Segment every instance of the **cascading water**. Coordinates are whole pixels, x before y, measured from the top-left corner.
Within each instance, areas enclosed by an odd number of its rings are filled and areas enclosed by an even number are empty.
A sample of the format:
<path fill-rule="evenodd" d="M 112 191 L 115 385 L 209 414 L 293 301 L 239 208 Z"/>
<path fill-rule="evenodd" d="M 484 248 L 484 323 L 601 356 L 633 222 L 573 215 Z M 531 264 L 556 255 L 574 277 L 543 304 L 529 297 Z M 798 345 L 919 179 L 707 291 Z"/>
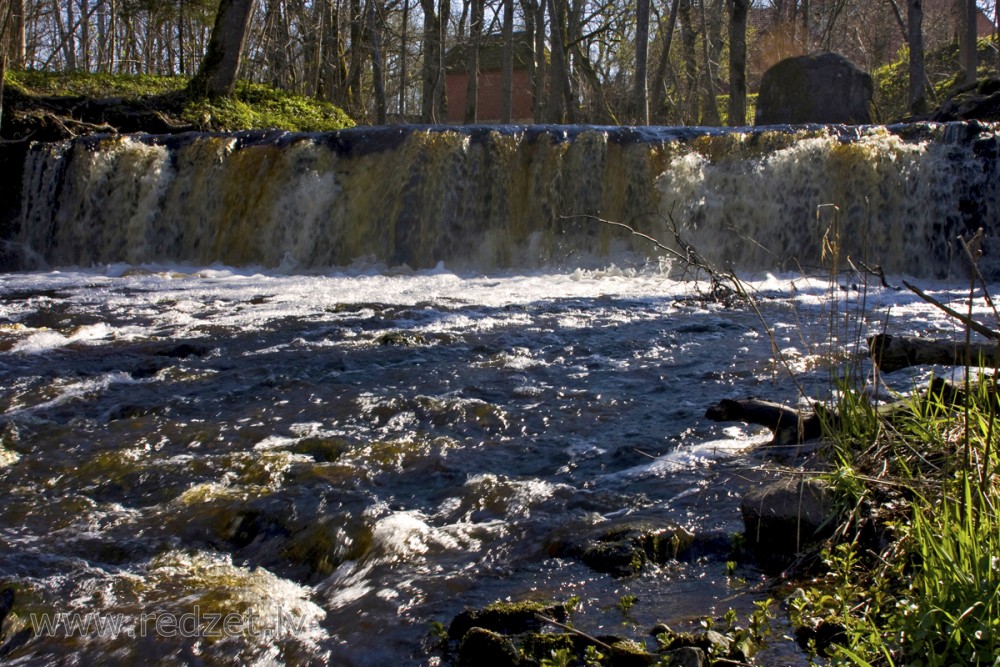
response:
<path fill-rule="evenodd" d="M 836 217 L 842 252 L 892 271 L 921 275 L 945 275 L 954 237 L 994 225 L 1000 212 L 1000 142 L 993 127 L 971 124 L 856 128 L 833 127 L 739 130 L 508 127 L 358 129 L 323 135 L 263 134 L 90 138 L 32 149 L 25 172 L 20 240 L 55 266 L 159 262 L 320 269 L 373 259 L 390 266 L 433 267 L 440 261 L 457 270 L 594 266 L 650 255 L 653 246 L 599 220 L 623 223 L 669 244 L 675 241 L 672 227 L 714 263 L 748 270 L 819 266 L 825 231 Z M 988 253 L 983 269 L 993 276 L 1000 266 Z"/>
<path fill-rule="evenodd" d="M 956 272 L 947 261 L 955 235 L 997 226 L 997 136 L 990 126 L 955 125 L 848 129 L 823 127 L 734 131 L 578 128 L 368 129 L 325 135 L 268 134 L 106 137 L 31 148 L 25 168 L 18 242 L 55 268 L 0 275 L 0 584 L 17 594 L 6 634 L 31 626 L 35 636 L 8 657 L 26 664 L 440 665 L 431 625 L 498 599 L 580 599 L 572 623 L 585 632 L 643 637 L 657 621 L 681 630 L 732 607 L 744 614 L 771 591 L 751 562 L 729 569 L 728 536 L 743 529 L 737 507 L 740 490 L 774 466 L 757 430 L 705 421 L 704 409 L 721 398 L 750 395 L 787 402 L 829 395 L 830 365 L 852 353 L 864 331 L 945 332 L 953 328 L 935 309 L 911 294 L 854 280 L 833 284 L 796 271 L 820 264 L 825 246 L 892 271 L 924 276 L 923 287 L 965 313 L 968 284 L 929 279 Z M 701 556 L 649 567 L 626 579 L 595 571 L 556 548 L 565 541 L 626 519 L 681 523 L 697 535 Z M 655 257 L 652 243 L 598 219 L 625 223 L 666 243 L 688 242 L 715 263 L 740 267 L 771 330 L 766 336 L 756 313 L 707 301 Z M 797 647 L 777 640 L 760 664 L 806 664 Z M 908 370 L 884 377 L 899 388 L 911 386 Z M 625 594 L 639 599 L 624 617 L 618 603 Z M 982 267 L 999 277 L 988 244 Z"/>

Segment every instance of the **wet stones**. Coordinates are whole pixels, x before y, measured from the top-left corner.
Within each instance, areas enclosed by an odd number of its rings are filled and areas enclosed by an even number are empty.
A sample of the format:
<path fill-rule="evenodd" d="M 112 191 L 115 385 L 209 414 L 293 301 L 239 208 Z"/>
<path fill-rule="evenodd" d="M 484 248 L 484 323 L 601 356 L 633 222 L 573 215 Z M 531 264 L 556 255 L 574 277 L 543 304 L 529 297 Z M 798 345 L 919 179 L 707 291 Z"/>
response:
<path fill-rule="evenodd" d="M 456 663 L 458 667 L 515 667 L 521 664 L 519 653 L 513 642 L 502 634 L 486 629 L 478 627 L 473 627 L 466 633 L 461 642 Z"/>
<path fill-rule="evenodd" d="M 438 633 L 445 663 L 457 667 L 535 667 L 541 664 L 591 665 L 597 667 L 703 667 L 707 665 L 747 664 L 759 648 L 762 637 L 730 623 L 723 631 L 676 632 L 660 623 L 645 636 L 632 638 L 612 635 L 595 636 L 574 628 L 567 618 L 573 605 L 553 602 L 516 601 L 494 603 L 481 609 L 467 610 L 456 616 L 446 632 L 440 627 Z"/>
<path fill-rule="evenodd" d="M 542 628 L 542 622 L 539 617 L 550 618 L 559 622 L 565 622 L 568 614 L 566 604 L 550 602 L 520 601 L 512 603 L 498 602 L 479 609 L 466 610 L 454 618 L 448 629 L 448 637 L 453 640 L 462 640 L 472 628 L 480 628 L 507 635 L 537 632 Z"/>
<path fill-rule="evenodd" d="M 581 540 L 557 545 L 554 550 L 558 556 L 578 559 L 593 570 L 615 576 L 628 576 L 638 574 L 648 564 L 662 564 L 686 555 L 694 542 L 694 535 L 679 525 L 649 521 L 630 521 L 603 528 L 598 532 Z"/>
<path fill-rule="evenodd" d="M 15 594 L 13 588 L 5 588 L 0 594 L 0 643 L 0 660 L 4 659 L 10 654 L 28 642 L 32 637 L 34 633 L 32 627 L 29 625 L 20 629 L 9 637 L 6 637 L 4 630 L 5 621 L 7 617 L 13 609 Z"/>

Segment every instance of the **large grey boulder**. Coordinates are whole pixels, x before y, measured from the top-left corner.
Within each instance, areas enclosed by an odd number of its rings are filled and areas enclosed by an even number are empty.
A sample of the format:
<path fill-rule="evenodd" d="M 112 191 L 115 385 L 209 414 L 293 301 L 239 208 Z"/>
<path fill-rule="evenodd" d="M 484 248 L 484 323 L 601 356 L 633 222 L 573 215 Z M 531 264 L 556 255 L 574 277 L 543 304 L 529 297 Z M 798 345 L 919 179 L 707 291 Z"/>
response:
<path fill-rule="evenodd" d="M 871 122 L 871 101 L 873 93 L 872 78 L 844 57 L 832 52 L 814 55 L 792 57 L 779 62 L 764 73 L 760 86 L 755 119 L 755 125 L 819 123 L 852 124 L 866 124 Z"/>

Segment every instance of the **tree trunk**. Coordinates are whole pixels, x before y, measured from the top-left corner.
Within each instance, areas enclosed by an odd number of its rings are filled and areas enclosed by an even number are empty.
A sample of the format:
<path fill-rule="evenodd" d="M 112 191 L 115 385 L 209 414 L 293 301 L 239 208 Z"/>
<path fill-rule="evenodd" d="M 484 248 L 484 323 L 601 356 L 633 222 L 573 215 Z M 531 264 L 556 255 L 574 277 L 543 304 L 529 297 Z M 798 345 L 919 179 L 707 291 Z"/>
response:
<path fill-rule="evenodd" d="M 197 74 L 189 84 L 188 92 L 193 95 L 203 97 L 230 96 L 234 91 L 244 48 L 247 40 L 254 0 L 221 0 L 207 50 Z"/>
<path fill-rule="evenodd" d="M 375 5 L 375 0 L 367 0 L 367 19 L 369 39 L 371 47 L 372 69 L 375 101 L 376 105 L 376 124 L 385 125 L 387 121 L 387 101 L 386 96 L 383 59 L 381 47 L 381 36 L 378 21 L 377 11 Z"/>
<path fill-rule="evenodd" d="M 553 123 L 566 123 L 567 107 L 567 101 L 569 97 L 568 66 L 567 52 L 565 46 L 565 33 L 567 17 L 567 5 L 566 0 L 548 0 L 550 19 L 551 33 L 550 37 L 551 43 L 550 92 L 547 107 L 547 121 Z"/>
<path fill-rule="evenodd" d="M 707 98 L 702 122 L 706 125 L 715 126 L 721 125 L 721 119 L 719 115 L 718 105 L 715 87 L 715 78 L 713 65 L 712 47 L 707 19 L 706 0 L 701 1 L 701 20 L 703 39 L 703 52 L 705 63 L 704 71 L 706 94 Z"/>
<path fill-rule="evenodd" d="M 423 43 L 424 57 L 422 74 L 423 84 L 421 115 L 423 122 L 428 123 L 442 122 L 447 118 L 441 114 L 446 110 L 446 103 L 444 99 L 443 38 L 446 20 L 444 12 L 439 16 L 436 9 L 434 0 L 420 0 L 424 16 L 424 24 Z M 442 10 L 447 10 L 444 0 L 441 6 Z"/>
<path fill-rule="evenodd" d="M 347 98 L 349 108 L 356 113 L 361 107 L 361 81 L 364 56 L 363 43 L 364 22 L 363 9 L 360 0 L 350 0 L 350 10 L 351 14 L 350 23 L 350 58 L 349 73 L 347 83 Z"/>
<path fill-rule="evenodd" d="M 927 112 L 927 102 L 925 92 L 925 82 L 926 78 L 923 37 L 923 0 L 907 0 L 907 35 L 909 46 L 909 108 L 911 113 L 918 114 Z"/>
<path fill-rule="evenodd" d="M 964 76 L 964 83 L 969 84 L 977 82 L 977 32 L 976 19 L 977 13 L 976 0 L 956 0 L 958 17 L 960 53 L 961 64 Z"/>
<path fill-rule="evenodd" d="M 542 0 L 522 0 L 522 5 L 525 9 L 526 20 L 530 16 L 531 33 L 533 37 L 533 61 L 531 69 L 533 100 L 532 108 L 534 122 L 539 123 L 543 122 L 547 101 L 548 91 L 546 87 L 547 75 L 546 76 L 547 64 L 545 55 L 545 27 L 546 2 Z"/>
<path fill-rule="evenodd" d="M 402 27 L 400 39 L 400 65 L 398 103 L 398 111 L 400 118 L 405 120 L 407 110 L 406 107 L 406 96 L 408 69 L 408 60 L 407 56 L 408 42 L 408 27 L 409 18 L 410 0 L 403 0 L 402 15 Z"/>
<path fill-rule="evenodd" d="M 479 70 L 480 40 L 482 28 L 484 0 L 471 0 L 471 18 L 469 26 L 469 33 L 467 57 L 467 71 L 468 75 L 466 105 L 464 116 L 464 121 L 467 125 L 477 122 Z"/>
<path fill-rule="evenodd" d="M 25 49 L 25 32 L 26 28 L 25 13 L 25 0 L 11 0 L 9 8 L 10 22 L 8 28 L 9 41 L 7 51 L 8 60 L 7 66 L 12 69 L 19 70 L 25 67 L 26 54 Z"/>
<path fill-rule="evenodd" d="M 501 123 L 508 124 L 512 122 L 513 65 L 513 55 L 514 51 L 513 34 L 514 0 L 503 0 L 503 24 L 502 31 L 503 39 L 502 86 Z"/>
<path fill-rule="evenodd" d="M 679 11 L 685 68 L 686 90 L 687 107 L 685 111 L 685 124 L 697 124 L 700 119 L 699 106 L 697 52 L 697 35 L 694 29 L 691 14 L 691 0 L 681 0 Z"/>
<path fill-rule="evenodd" d="M 672 0 L 667 25 L 664 31 L 663 40 L 663 46 L 658 63 L 657 69 L 652 84 L 653 96 L 652 103 L 653 117 L 658 119 L 663 116 L 663 108 L 666 91 L 666 75 L 669 64 L 669 57 L 671 49 L 673 36 L 676 26 L 678 12 L 679 0 Z"/>
<path fill-rule="evenodd" d="M 748 15 L 751 0 L 733 0 L 730 21 L 730 60 L 729 64 L 730 86 L 728 117 L 728 125 L 735 127 L 747 125 L 746 110 L 747 103 L 746 62 L 746 39 Z"/>
<path fill-rule="evenodd" d="M 639 125 L 649 125 L 649 119 L 647 69 L 649 34 L 649 27 L 650 5 L 649 0 L 637 0 L 637 13 L 635 53 L 635 82 L 633 94 L 633 105 L 635 112 L 635 118 Z"/>

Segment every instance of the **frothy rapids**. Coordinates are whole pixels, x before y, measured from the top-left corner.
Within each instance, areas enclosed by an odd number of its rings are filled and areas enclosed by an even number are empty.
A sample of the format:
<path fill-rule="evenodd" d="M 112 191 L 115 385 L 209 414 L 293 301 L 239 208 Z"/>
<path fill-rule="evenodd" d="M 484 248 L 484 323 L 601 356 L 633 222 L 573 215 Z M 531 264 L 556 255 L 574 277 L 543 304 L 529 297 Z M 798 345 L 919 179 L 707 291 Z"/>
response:
<path fill-rule="evenodd" d="M 18 242 L 48 267 L 0 276 L 0 582 L 17 590 L 12 628 L 34 626 L 35 637 L 15 657 L 27 664 L 434 665 L 432 624 L 499 599 L 580 599 L 573 624 L 593 634 L 644 632 L 658 621 L 680 628 L 768 595 L 750 564 L 729 577 L 724 550 L 617 579 L 555 554 L 554 544 L 623 517 L 680 522 L 706 542 L 723 543 L 741 529 L 739 491 L 773 466 L 763 433 L 704 420 L 705 407 L 721 398 L 754 395 L 793 404 L 801 395 L 826 399 L 834 366 L 853 357 L 867 332 L 952 333 L 954 326 L 912 293 L 866 282 L 863 272 L 818 279 L 803 272 L 832 253 L 886 267 L 890 284 L 902 273 L 916 274 L 927 292 L 965 312 L 969 278 L 949 257 L 955 235 L 996 224 L 996 137 L 988 126 L 698 132 L 547 128 L 374 130 L 318 136 L 265 135 L 103 138 L 32 149 L 26 166 Z M 594 219 L 623 222 L 680 249 L 674 231 L 720 266 L 736 265 L 761 310 L 717 304 L 642 238 Z M 806 664 L 794 647 L 772 648 L 771 664 Z M 615 604 L 626 593 L 639 599 L 626 619 Z M 904 390 L 915 380 L 906 370 L 885 378 Z M 983 269 L 996 278 L 988 245 Z"/>

